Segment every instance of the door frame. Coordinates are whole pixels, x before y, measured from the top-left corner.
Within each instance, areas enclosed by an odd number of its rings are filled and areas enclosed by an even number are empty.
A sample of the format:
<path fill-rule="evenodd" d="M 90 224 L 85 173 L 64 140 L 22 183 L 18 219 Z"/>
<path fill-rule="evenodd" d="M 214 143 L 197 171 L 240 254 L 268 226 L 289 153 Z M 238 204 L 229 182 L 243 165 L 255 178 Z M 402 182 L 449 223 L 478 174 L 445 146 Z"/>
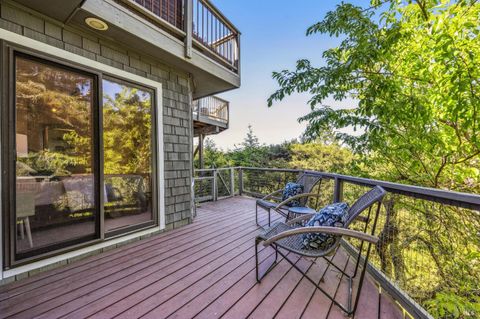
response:
<path fill-rule="evenodd" d="M 164 168 L 162 83 L 127 72 L 44 43 L 17 34 L 0 28 L 1 53 L 0 59 L 4 72 L 0 78 L 1 84 L 0 86 L 2 109 L 10 109 L 13 104 L 12 97 L 14 93 L 10 91 L 13 68 L 9 64 L 9 50 L 15 50 L 59 64 L 63 67 L 71 67 L 75 70 L 85 70 L 86 74 L 97 74 L 97 92 L 95 121 L 94 126 L 101 126 L 101 114 L 99 110 L 102 104 L 101 80 L 103 75 L 116 79 L 123 80 L 142 86 L 153 89 L 154 93 L 152 111 L 153 129 L 152 140 L 152 185 L 153 201 L 152 209 L 156 224 L 152 227 L 152 232 L 161 230 L 165 228 Z M 11 174 L 15 174 L 15 170 L 5 170 L 6 162 L 12 166 L 12 157 L 11 143 L 6 143 L 5 137 L 15 135 L 8 131 L 11 125 L 3 125 L 4 122 L 9 120 L 2 111 L 1 146 L 2 184 L 0 188 L 2 192 L 0 207 L 2 207 L 0 234 L 0 245 L 4 249 L 0 257 L 0 279 L 5 277 L 6 272 L 2 270 L 24 265 L 42 259 L 42 264 L 48 261 L 47 256 L 53 262 L 67 258 L 74 250 L 95 250 L 97 246 L 105 246 L 104 226 L 103 205 L 97 205 L 100 211 L 99 238 L 92 241 L 64 248 L 41 255 L 12 262 L 11 249 L 7 245 L 11 246 L 9 241 L 5 241 L 7 234 L 11 233 L 9 219 L 11 208 L 8 203 L 12 200 L 11 190 L 5 198 L 5 182 L 11 180 Z M 94 143 L 97 153 L 95 160 L 99 170 L 98 185 L 103 185 L 103 159 L 100 153 L 102 128 L 98 127 L 96 131 L 98 135 Z M 129 229 L 121 233 L 109 234 L 108 238 L 113 244 L 119 240 L 110 239 L 129 236 L 137 232 L 144 234 L 145 227 L 141 229 Z M 103 191 L 96 190 L 99 203 L 103 203 Z M 7 270 L 7 274 L 13 272 Z M 10 157 L 6 159 L 8 153 Z"/>

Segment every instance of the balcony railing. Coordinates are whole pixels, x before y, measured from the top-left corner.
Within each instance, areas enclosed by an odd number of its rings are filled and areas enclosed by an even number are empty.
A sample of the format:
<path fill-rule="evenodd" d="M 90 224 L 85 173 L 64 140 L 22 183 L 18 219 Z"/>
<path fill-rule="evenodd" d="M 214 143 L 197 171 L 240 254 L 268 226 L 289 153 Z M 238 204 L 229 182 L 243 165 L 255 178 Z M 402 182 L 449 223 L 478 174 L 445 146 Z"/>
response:
<path fill-rule="evenodd" d="M 480 196 L 476 195 L 407 185 L 329 173 L 307 171 L 322 177 L 321 182 L 311 191 L 322 195 L 317 199 L 312 199 L 308 206 L 317 209 L 331 202 L 344 201 L 350 204 L 369 188 L 378 185 L 383 187 L 388 193 L 383 202 L 376 235 L 381 240 L 375 247 L 368 270 L 380 286 L 396 299 L 403 308 L 415 318 L 432 318 L 423 308 L 436 307 L 432 300 L 437 296 L 455 294 L 454 298 L 462 297 L 466 300 L 474 300 L 478 294 L 478 287 L 476 283 L 480 282 L 480 264 L 478 260 L 478 252 L 480 248 Z M 243 195 L 259 197 L 280 189 L 289 181 L 295 181 L 304 170 L 234 167 L 227 169 L 207 169 L 196 171 L 195 186 L 195 194 L 198 201 L 221 198 L 226 196 Z M 345 241 L 342 245 L 353 253 L 359 244 L 354 241 Z"/>
<path fill-rule="evenodd" d="M 239 32 L 231 22 L 208 0 L 121 0 L 124 2 L 131 5 L 138 11 L 146 15 L 151 18 L 160 18 L 160 20 L 156 19 L 173 32 L 175 36 L 185 39 L 190 39 L 190 43 L 185 45 L 193 45 L 225 66 L 233 71 L 237 72 L 239 65 Z M 187 25 L 191 22 L 191 28 Z"/>
<path fill-rule="evenodd" d="M 215 96 L 210 96 L 199 99 L 193 101 L 193 119 L 200 121 L 204 119 L 208 119 L 212 121 L 219 122 L 223 124 L 228 125 L 229 119 L 229 102 Z"/>
<path fill-rule="evenodd" d="M 207 0 L 193 0 L 193 37 L 199 45 L 206 48 L 222 59 L 230 66 L 236 69 L 238 68 L 239 54 L 239 33 L 233 25 Z"/>
<path fill-rule="evenodd" d="M 160 18 L 174 26 L 179 29 L 184 31 L 184 19 L 183 21 L 184 9 L 183 0 L 131 0 L 133 1 L 147 10 L 151 12 L 156 16 Z"/>

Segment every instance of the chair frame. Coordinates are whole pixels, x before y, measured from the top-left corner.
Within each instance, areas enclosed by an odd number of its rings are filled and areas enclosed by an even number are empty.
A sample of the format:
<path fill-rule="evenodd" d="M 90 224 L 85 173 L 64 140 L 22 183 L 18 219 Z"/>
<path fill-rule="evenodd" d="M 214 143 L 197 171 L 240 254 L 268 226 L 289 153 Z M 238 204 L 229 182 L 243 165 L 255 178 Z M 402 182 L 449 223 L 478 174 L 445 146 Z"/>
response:
<path fill-rule="evenodd" d="M 353 230 L 346 228 L 321 226 L 309 227 L 301 227 L 295 228 L 281 232 L 267 239 L 257 236 L 255 242 L 256 279 L 259 284 L 262 278 L 270 272 L 278 262 L 278 254 L 288 262 L 309 281 L 343 311 L 349 316 L 355 315 L 367 267 L 371 249 L 371 246 L 378 243 L 379 238 L 374 236 L 381 208 L 382 199 L 386 192 L 381 188 L 383 193 L 380 198 L 376 200 L 367 207 L 363 208 L 352 221 L 359 221 L 365 223 L 363 232 Z M 310 277 L 296 265 L 296 262 L 288 258 L 288 248 L 277 244 L 282 239 L 309 233 L 320 233 L 338 235 L 336 242 L 328 249 L 312 255 L 306 254 L 302 254 L 296 251 L 290 251 L 304 257 L 323 258 L 344 276 L 348 279 L 348 295 L 347 306 L 343 305 L 321 287 L 319 283 L 323 281 L 323 274 L 318 283 Z M 360 244 L 353 273 L 349 274 L 344 270 L 333 263 L 333 257 L 336 253 L 344 236 L 360 240 Z M 270 246 L 275 250 L 275 260 L 264 273 L 259 277 L 258 246 L 262 240 L 265 247 Z M 285 224 L 289 226 L 300 225 L 311 218 L 314 214 L 300 216 L 293 219 Z M 360 263 L 362 268 L 360 276 L 355 300 L 352 305 L 353 291 L 353 282 L 359 273 Z M 378 203 L 373 218 L 373 222 L 371 234 L 367 234 L 367 229 L 371 218 L 372 208 Z M 362 259 L 362 253 L 365 243 L 367 243 L 365 255 Z M 359 216 L 368 208 L 368 213 L 366 217 Z M 281 248 L 287 252 L 285 253 Z"/>
<path fill-rule="evenodd" d="M 286 221 L 288 221 L 290 217 L 290 214 L 288 210 L 285 213 L 285 206 L 290 202 L 294 200 L 306 198 L 305 201 L 306 203 L 308 201 L 308 197 L 317 197 L 317 198 L 321 197 L 321 194 L 314 193 L 308 192 L 309 193 L 304 193 L 293 196 L 275 205 L 275 207 L 269 208 L 264 207 L 258 204 L 257 200 L 255 212 L 256 220 L 256 225 L 261 226 L 258 222 L 258 208 L 259 206 L 268 212 L 268 227 L 272 226 L 271 225 L 271 209 L 273 209 L 278 213 L 286 218 Z M 264 201 L 269 201 L 277 195 L 280 195 L 284 190 L 284 188 L 275 191 L 267 195 L 260 199 Z M 319 183 L 321 183 L 323 177 L 309 174 L 313 177 L 318 177 L 318 180 L 314 183 L 309 191 L 315 187 Z M 298 183 L 301 179 L 309 173 L 302 173 L 297 180 Z"/>

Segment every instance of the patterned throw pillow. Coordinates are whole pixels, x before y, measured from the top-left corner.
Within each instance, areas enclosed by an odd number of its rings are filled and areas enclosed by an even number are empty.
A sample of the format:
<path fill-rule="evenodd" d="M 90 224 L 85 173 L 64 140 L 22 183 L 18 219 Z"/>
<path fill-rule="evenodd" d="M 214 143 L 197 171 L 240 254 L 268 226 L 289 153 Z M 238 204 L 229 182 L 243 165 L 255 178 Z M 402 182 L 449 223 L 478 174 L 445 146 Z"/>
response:
<path fill-rule="evenodd" d="M 310 219 L 306 226 L 320 226 L 343 227 L 348 219 L 348 211 L 349 207 L 347 203 L 336 203 L 328 205 L 323 208 Z M 305 249 L 326 250 L 332 246 L 335 242 L 335 237 L 334 235 L 318 233 L 312 234 L 303 234 L 303 244 Z"/>
<path fill-rule="evenodd" d="M 284 189 L 282 197 L 282 201 L 284 201 L 296 195 L 302 194 L 304 189 L 304 186 L 296 183 L 290 182 L 288 183 L 287 183 Z M 300 206 L 300 202 L 298 199 L 294 200 L 293 200 L 286 204 L 287 206 L 292 207 L 298 207 Z"/>

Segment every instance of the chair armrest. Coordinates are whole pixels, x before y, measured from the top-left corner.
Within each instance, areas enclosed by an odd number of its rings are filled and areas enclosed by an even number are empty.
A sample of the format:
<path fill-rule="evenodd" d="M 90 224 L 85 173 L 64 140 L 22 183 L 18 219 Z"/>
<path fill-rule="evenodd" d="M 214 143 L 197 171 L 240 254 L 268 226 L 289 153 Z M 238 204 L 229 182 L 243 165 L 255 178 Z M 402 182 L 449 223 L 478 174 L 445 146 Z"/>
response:
<path fill-rule="evenodd" d="M 282 192 L 283 190 L 284 189 L 280 189 L 278 190 L 277 190 L 267 195 L 260 199 L 264 200 L 267 200 L 278 193 Z"/>
<path fill-rule="evenodd" d="M 286 224 L 291 226 L 299 222 L 311 219 L 315 214 L 305 214 L 293 219 L 289 220 Z"/>
<path fill-rule="evenodd" d="M 289 202 L 293 200 L 305 197 L 319 197 L 323 196 L 321 194 L 311 193 L 303 193 L 291 197 L 283 201 L 276 206 L 275 209 L 276 210 L 280 209 L 281 207 L 285 205 Z"/>
<path fill-rule="evenodd" d="M 292 236 L 301 234 L 314 233 L 320 233 L 336 235 L 350 237 L 354 238 L 374 244 L 375 244 L 379 241 L 378 237 L 374 236 L 361 232 L 344 228 L 324 226 L 316 226 L 312 227 L 303 227 L 285 231 L 278 234 L 270 238 L 263 243 L 264 246 L 267 246 L 281 239 Z"/>

